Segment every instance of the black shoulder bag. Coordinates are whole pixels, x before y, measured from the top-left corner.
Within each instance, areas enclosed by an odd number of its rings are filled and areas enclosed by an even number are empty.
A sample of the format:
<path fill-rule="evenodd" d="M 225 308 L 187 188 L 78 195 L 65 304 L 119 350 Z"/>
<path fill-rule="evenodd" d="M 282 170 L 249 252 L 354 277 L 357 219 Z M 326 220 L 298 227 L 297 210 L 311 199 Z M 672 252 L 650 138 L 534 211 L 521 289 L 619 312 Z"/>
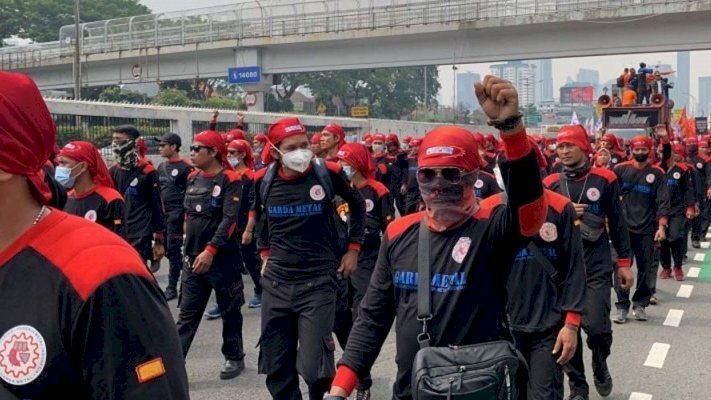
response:
<path fill-rule="evenodd" d="M 427 328 L 427 321 L 432 319 L 430 300 L 431 273 L 430 268 L 430 236 L 426 223 L 422 220 L 419 230 L 418 253 L 418 272 L 419 276 L 417 297 L 418 305 L 418 319 L 422 324 L 422 331 L 417 338 L 420 348 L 415 357 L 412 374 L 412 394 L 414 400 L 518 400 L 517 375 L 520 369 L 526 368 L 513 344 L 506 340 L 502 340 L 462 346 L 430 347 L 430 335 Z"/>

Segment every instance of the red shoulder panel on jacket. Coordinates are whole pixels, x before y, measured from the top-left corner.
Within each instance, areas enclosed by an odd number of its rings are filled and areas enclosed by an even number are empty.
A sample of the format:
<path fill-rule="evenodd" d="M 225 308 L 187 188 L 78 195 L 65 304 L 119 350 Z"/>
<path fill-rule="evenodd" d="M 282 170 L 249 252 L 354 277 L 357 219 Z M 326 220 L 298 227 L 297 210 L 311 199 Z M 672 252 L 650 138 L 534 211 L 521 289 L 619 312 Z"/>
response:
<path fill-rule="evenodd" d="M 123 197 L 114 189 L 108 187 L 102 186 L 97 186 L 94 191 L 105 200 L 109 204 L 115 200 L 119 200 L 123 201 Z"/>
<path fill-rule="evenodd" d="M 497 193 L 485 199 L 480 202 L 480 207 L 474 217 L 478 219 L 490 219 L 492 212 L 499 206 L 504 205 L 503 199 L 504 193 Z"/>
<path fill-rule="evenodd" d="M 553 174 L 546 176 L 543 180 L 543 184 L 546 188 L 550 188 L 554 184 L 560 180 L 560 174 L 558 173 L 553 173 Z"/>
<path fill-rule="evenodd" d="M 690 168 L 694 168 L 691 165 L 681 162 L 675 164 L 685 173 L 688 172 Z"/>
<path fill-rule="evenodd" d="M 596 167 L 593 167 L 590 173 L 595 175 L 600 176 L 606 179 L 608 183 L 614 183 L 617 179 L 617 175 L 612 171 L 608 169 Z M 622 163 L 618 164 L 616 165 L 621 165 Z"/>
<path fill-rule="evenodd" d="M 248 178 L 249 180 L 254 181 L 255 176 L 255 172 L 251 169 L 247 169 L 242 172 L 242 175 Z"/>
<path fill-rule="evenodd" d="M 140 160 L 138 165 L 141 169 L 144 174 L 149 174 L 153 172 L 155 172 L 155 170 L 154 166 L 150 163 L 144 160 Z"/>
<path fill-rule="evenodd" d="M 226 170 L 224 171 L 226 178 L 227 176 L 228 182 L 232 183 L 241 180 L 241 175 L 233 170 Z"/>
<path fill-rule="evenodd" d="M 562 214 L 566 206 L 571 202 L 570 199 L 564 196 L 550 190 L 544 189 L 544 194 L 547 203 L 549 207 L 550 207 L 559 214 Z"/>
<path fill-rule="evenodd" d="M 619 163 L 615 165 L 614 169 L 621 168 L 619 167 L 633 166 L 633 162 L 632 160 L 628 160 Z"/>
<path fill-rule="evenodd" d="M 420 222 L 423 218 L 425 212 L 418 212 L 402 217 L 398 218 L 392 221 L 387 227 L 385 232 L 388 240 L 392 240 L 395 237 L 401 234 L 405 231 L 410 227 Z"/>
<path fill-rule="evenodd" d="M 342 169 L 339 163 L 329 161 L 325 161 L 325 164 L 328 170 L 334 173 L 339 174 L 341 174 L 340 173 Z"/>
<path fill-rule="evenodd" d="M 267 167 L 259 169 L 255 172 L 254 173 L 254 181 L 256 182 L 260 180 L 265 176 L 266 172 L 268 169 L 268 167 Z"/>
<path fill-rule="evenodd" d="M 87 299 L 98 287 L 114 277 L 121 275 L 132 275 L 155 280 L 136 251 L 122 239 L 99 225 L 75 216 L 70 215 L 54 209 L 50 214 L 36 226 L 38 233 L 35 237 L 29 239 L 25 244 L 30 246 L 45 257 L 65 275 L 82 299 Z"/>
<path fill-rule="evenodd" d="M 374 179 L 369 179 L 368 178 L 367 183 L 376 193 L 379 199 L 380 198 L 381 198 L 389 193 L 389 190 L 380 182 Z"/>

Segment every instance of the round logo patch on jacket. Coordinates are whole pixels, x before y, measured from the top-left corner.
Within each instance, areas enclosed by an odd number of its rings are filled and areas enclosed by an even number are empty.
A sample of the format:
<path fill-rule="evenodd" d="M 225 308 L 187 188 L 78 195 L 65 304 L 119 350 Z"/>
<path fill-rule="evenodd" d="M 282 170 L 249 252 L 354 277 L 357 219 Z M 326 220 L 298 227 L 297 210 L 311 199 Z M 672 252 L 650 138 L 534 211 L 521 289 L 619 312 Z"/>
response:
<path fill-rule="evenodd" d="M 90 221 L 92 222 L 96 222 L 97 218 L 97 212 L 94 210 L 91 210 L 87 211 L 84 217 L 85 219 Z"/>
<path fill-rule="evenodd" d="M 549 222 L 545 222 L 541 227 L 539 231 L 539 234 L 544 241 L 548 242 L 552 242 L 556 240 L 558 236 L 557 227 L 553 223 Z"/>
<path fill-rule="evenodd" d="M 599 200 L 600 198 L 600 193 L 599 189 L 592 187 L 594 188 L 589 188 L 586 193 L 586 195 L 589 200 L 594 202 Z"/>
<path fill-rule="evenodd" d="M 309 192 L 310 197 L 314 200 L 319 201 L 324 199 L 325 197 L 325 193 L 323 187 L 320 185 L 315 185 L 313 186 L 312 186 Z"/>
<path fill-rule="evenodd" d="M 28 325 L 17 325 L 6 332 L 0 339 L 0 378 L 11 385 L 20 386 L 30 383 L 36 379 L 41 373 L 45 366 L 47 353 L 45 341 L 39 331 L 33 327 Z"/>
<path fill-rule="evenodd" d="M 654 174 L 651 173 L 647 175 L 646 178 L 645 177 L 647 183 L 651 184 L 655 181 L 655 177 Z"/>
<path fill-rule="evenodd" d="M 466 256 L 468 252 L 471 245 L 471 238 L 467 237 L 460 237 L 456 243 L 452 251 L 452 257 L 454 261 L 461 264 Z"/>

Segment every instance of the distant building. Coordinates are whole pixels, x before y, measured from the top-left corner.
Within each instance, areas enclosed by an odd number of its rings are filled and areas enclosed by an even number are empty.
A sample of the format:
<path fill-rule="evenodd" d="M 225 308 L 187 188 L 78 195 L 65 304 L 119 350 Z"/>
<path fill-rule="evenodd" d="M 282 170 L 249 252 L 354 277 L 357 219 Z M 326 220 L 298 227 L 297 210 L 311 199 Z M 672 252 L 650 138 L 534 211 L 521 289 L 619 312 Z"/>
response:
<path fill-rule="evenodd" d="M 590 84 L 591 86 L 595 86 L 599 85 L 599 72 L 596 70 L 580 68 L 577 73 L 576 80 L 577 82 L 586 83 Z"/>
<path fill-rule="evenodd" d="M 506 62 L 508 63 L 490 65 L 492 75 L 511 81 L 517 89 L 519 96 L 521 106 L 525 106 L 536 103 L 536 79 L 535 66 L 531 64 L 520 61 Z"/>
<path fill-rule="evenodd" d="M 541 60 L 540 72 L 541 90 L 541 98 L 542 102 L 550 103 L 554 101 L 553 79 L 552 60 L 550 59 Z"/>
<path fill-rule="evenodd" d="M 698 77 L 699 95 L 698 99 L 699 101 L 699 108 L 696 113 L 698 115 L 702 115 L 704 116 L 711 115 L 711 76 Z"/>
<path fill-rule="evenodd" d="M 474 92 L 474 83 L 481 80 L 480 74 L 469 72 L 456 73 L 457 84 L 457 103 L 465 106 L 465 108 L 472 111 L 480 108 L 478 101 L 476 99 Z"/>
<path fill-rule="evenodd" d="M 671 90 L 670 97 L 674 100 L 675 108 L 682 108 L 689 105 L 690 97 L 690 53 L 686 51 L 684 52 L 677 52 L 677 63 L 675 84 L 673 89 Z"/>

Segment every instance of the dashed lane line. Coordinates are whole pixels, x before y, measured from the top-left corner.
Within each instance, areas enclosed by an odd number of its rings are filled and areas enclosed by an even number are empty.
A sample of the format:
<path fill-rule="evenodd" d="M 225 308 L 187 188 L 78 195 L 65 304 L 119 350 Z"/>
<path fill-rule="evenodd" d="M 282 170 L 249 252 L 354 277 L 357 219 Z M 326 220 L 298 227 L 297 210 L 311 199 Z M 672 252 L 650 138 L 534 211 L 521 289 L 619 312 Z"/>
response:
<path fill-rule="evenodd" d="M 682 284 L 679 288 L 677 295 L 677 297 L 685 298 L 689 298 L 690 297 L 694 287 L 693 285 Z"/>
<path fill-rule="evenodd" d="M 632 392 L 629 398 L 629 400 L 652 400 L 653 396 L 649 394 L 636 392 Z"/>
<path fill-rule="evenodd" d="M 663 368 L 664 362 L 669 350 L 671 346 L 670 344 L 660 343 L 654 343 L 651 348 L 649 352 L 648 356 L 644 364 L 644 366 L 662 369 Z"/>
<path fill-rule="evenodd" d="M 711 242 L 700 242 L 700 247 L 703 249 L 707 249 L 711 246 Z"/>
<path fill-rule="evenodd" d="M 679 327 L 684 311 L 682 310 L 674 309 L 670 309 L 664 322 L 663 323 L 664 326 L 677 327 Z"/>
<path fill-rule="evenodd" d="M 691 267 L 688 272 L 687 275 L 687 277 L 692 278 L 698 278 L 701 271 L 701 268 L 697 267 Z"/>
<path fill-rule="evenodd" d="M 705 253 L 696 253 L 694 256 L 694 261 L 701 262 L 703 262 L 705 259 Z"/>

